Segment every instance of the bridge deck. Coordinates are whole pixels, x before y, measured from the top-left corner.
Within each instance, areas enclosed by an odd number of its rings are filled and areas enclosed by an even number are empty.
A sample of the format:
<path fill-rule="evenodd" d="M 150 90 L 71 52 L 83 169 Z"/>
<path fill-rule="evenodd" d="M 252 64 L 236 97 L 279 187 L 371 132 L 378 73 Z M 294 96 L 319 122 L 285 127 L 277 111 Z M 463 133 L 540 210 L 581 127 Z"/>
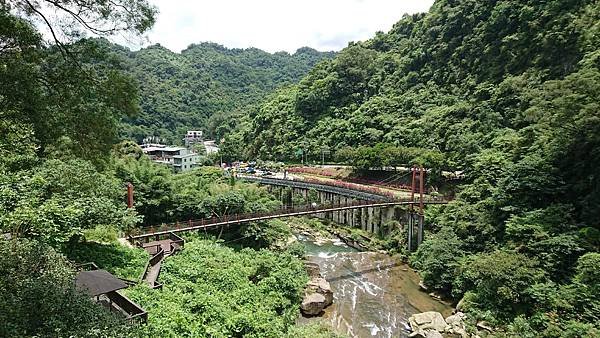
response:
<path fill-rule="evenodd" d="M 135 240 L 151 238 L 153 236 L 159 236 L 171 233 L 178 233 L 197 230 L 206 230 L 229 225 L 267 220 L 286 217 L 294 217 L 322 213 L 354 209 L 374 207 L 384 207 L 402 205 L 412 205 L 419 204 L 419 201 L 403 201 L 375 202 L 361 201 L 338 206 L 310 207 L 297 208 L 277 211 L 272 213 L 254 214 L 228 215 L 220 219 L 216 218 L 196 220 L 190 220 L 184 223 L 163 224 L 157 227 L 142 228 L 143 233 L 138 235 L 130 236 L 129 240 Z M 446 200 L 430 200 L 422 202 L 424 204 L 447 204 Z"/>
<path fill-rule="evenodd" d="M 159 261 L 155 264 L 149 266 L 148 271 L 146 275 L 145 281 L 151 286 L 155 285 L 158 279 L 160 272 L 162 260 L 160 261 Z"/>
<path fill-rule="evenodd" d="M 143 243 L 142 246 L 150 255 L 155 255 L 158 251 L 158 247 L 162 248 L 165 254 L 167 254 L 171 252 L 171 246 L 174 241 L 170 239 L 164 239 L 166 240 L 152 241 L 147 243 Z"/>

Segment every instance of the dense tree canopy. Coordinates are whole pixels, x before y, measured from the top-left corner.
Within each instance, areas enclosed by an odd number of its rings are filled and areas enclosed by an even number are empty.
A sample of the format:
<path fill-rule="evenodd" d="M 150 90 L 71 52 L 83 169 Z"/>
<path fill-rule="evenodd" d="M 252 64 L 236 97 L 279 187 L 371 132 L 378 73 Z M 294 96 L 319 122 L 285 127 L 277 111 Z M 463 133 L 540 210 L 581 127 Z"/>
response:
<path fill-rule="evenodd" d="M 433 212 L 429 219 L 439 233 L 430 235 L 412 260 L 422 271 L 425 283 L 434 288 L 472 300 L 472 311 L 492 313 L 498 321 L 511 322 L 524 334 L 538 331 L 553 337 L 555 327 L 569 327 L 574 335 L 589 331 L 591 327 L 570 322 L 579 318 L 571 316 L 555 321 L 552 316 L 565 311 L 550 305 L 566 297 L 576 281 L 576 262 L 587 253 L 599 251 L 600 225 L 599 140 L 600 130 L 600 78 L 599 3 L 591 0 L 559 1 L 459 1 L 437 0 L 428 13 L 406 16 L 387 33 L 379 33 L 370 40 L 351 44 L 332 59 L 320 63 L 296 85 L 280 89 L 252 111 L 249 117 L 225 138 L 224 151 L 232 157 L 299 161 L 301 157 L 319 161 L 322 148 L 332 149 L 339 160 L 360 168 L 405 164 L 422 164 L 440 169 L 461 170 L 464 176 L 456 201 Z M 559 286 L 564 295 L 540 297 L 546 281 Z M 598 315 L 583 321 L 598 326 Z M 597 297 L 587 305 L 597 307 Z"/>
<path fill-rule="evenodd" d="M 443 168 L 464 172 L 456 199 L 448 205 L 427 210 L 431 230 L 411 261 L 421 272 L 426 286 L 454 297 L 473 318 L 487 319 L 514 336 L 580 337 L 598 335 L 600 301 L 598 297 L 600 236 L 600 4 L 594 0 L 509 1 L 437 0 L 428 13 L 406 16 L 387 33 L 378 33 L 370 40 L 351 44 L 335 56 L 303 47 L 293 55 L 282 53 L 269 54 L 256 49 L 231 50 L 215 44 L 193 45 L 178 55 L 156 45 L 135 53 L 101 39 L 80 39 L 90 33 L 105 38 L 119 32 L 144 33 L 154 21 L 155 11 L 145 0 L 101 1 L 10 0 L 0 3 L 0 228 L 19 239 L 0 243 L 1 270 L 10 272 L 0 279 L 3 309 L 4 335 L 70 335 L 71 322 L 83 323 L 81 335 L 105 329 L 81 321 L 83 316 L 113 324 L 68 286 L 73 272 L 57 250 L 70 244 L 72 257 L 88 257 L 73 248 L 86 232 L 111 228 L 127 231 L 142 221 L 150 224 L 192 217 L 219 217 L 235 212 L 268 210 L 279 205 L 264 189 L 225 181 L 217 169 L 201 169 L 177 176 L 147 160 L 132 142 L 113 147 L 119 135 L 139 140 L 150 134 L 177 143 L 185 129 L 203 129 L 220 141 L 224 160 L 258 157 L 267 160 L 318 159 L 324 148 L 359 168 L 421 164 L 440 172 Z M 179 333 L 170 318 L 156 318 L 147 329 L 156 334 L 282 335 L 294 319 L 298 297 L 300 265 L 287 254 L 224 249 L 207 242 L 197 242 L 179 258 L 182 267 L 166 264 L 166 280 L 178 290 L 187 290 L 195 297 L 137 291 L 132 295 L 152 307 L 173 307 L 177 321 L 189 315 L 198 320 Z M 265 245 L 275 238 L 282 224 L 247 227 L 241 233 Z M 125 182 L 136 185 L 136 210 L 127 210 L 123 202 Z M 51 31 L 51 43 L 44 41 L 40 25 Z M 65 308 L 38 302 L 44 295 Z M 211 266 L 227 262 L 226 270 L 210 271 Z M 67 20 L 48 21 L 50 11 Z M 197 266 L 198 256 L 209 268 Z"/>
<path fill-rule="evenodd" d="M 42 242 L 23 240 L 15 241 L 0 240 L 0 267 L 3 272 L 0 276 L 0 319 L 3 323 L 0 327 L 0 335 L 7 337 L 51 337 L 62 336 L 95 337 L 135 335 L 123 321 L 93 302 L 90 297 L 76 290 L 73 280 L 75 274 L 72 265 L 60 254 Z"/>
<path fill-rule="evenodd" d="M 154 22 L 155 10 L 144 0 L 112 1 L 24 1 L 16 0 L 0 3 L 0 110 L 0 116 L 3 122 L 2 130 L 13 124 L 19 125 L 27 137 L 40 151 L 57 144 L 64 145 L 79 156 L 96 160 L 105 154 L 116 139 L 116 124 L 122 116 L 135 114 L 138 110 L 136 87 L 130 78 L 119 71 L 120 66 L 118 60 L 108 57 L 94 41 L 79 39 L 89 33 L 104 36 L 125 33 L 136 35 L 145 32 Z M 46 43 L 34 23 L 52 32 L 53 44 Z M 50 15 L 63 15 L 62 19 L 51 20 Z M 20 134 L 16 129 L 11 132 Z"/>
<path fill-rule="evenodd" d="M 245 337 L 282 337 L 300 313 L 297 304 L 301 301 L 301 292 L 307 278 L 301 261 L 288 254 L 277 254 L 264 250 L 257 252 L 251 249 L 245 249 L 238 251 L 207 241 L 193 240 L 187 242 L 184 251 L 166 262 L 161 277 L 165 284 L 165 290 L 158 292 L 141 286 L 129 291 L 130 296 L 154 313 L 144 330 L 148 336 Z"/>
<path fill-rule="evenodd" d="M 121 136 L 141 142 L 144 137 L 155 136 L 170 143 L 180 143 L 186 130 L 203 130 L 208 133 L 208 137 L 218 140 L 235 127 L 238 119 L 247 114 L 248 107 L 257 103 L 276 88 L 286 84 L 295 83 L 320 61 L 331 58 L 334 53 L 320 52 L 306 47 L 298 49 L 293 55 L 283 52 L 271 54 L 255 48 L 243 49 L 229 49 L 214 43 L 202 43 L 191 45 L 180 53 L 174 53 L 159 45 L 154 45 L 133 53 L 118 46 L 112 46 L 116 53 L 126 58 L 129 72 L 140 84 L 142 112 L 134 117 L 126 119 L 121 127 Z"/>

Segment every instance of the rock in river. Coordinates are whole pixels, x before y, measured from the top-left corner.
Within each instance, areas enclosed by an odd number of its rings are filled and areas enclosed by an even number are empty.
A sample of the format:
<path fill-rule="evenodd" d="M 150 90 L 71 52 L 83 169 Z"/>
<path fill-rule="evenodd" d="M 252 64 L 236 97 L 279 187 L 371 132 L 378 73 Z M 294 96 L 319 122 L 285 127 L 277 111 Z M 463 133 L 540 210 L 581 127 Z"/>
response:
<path fill-rule="evenodd" d="M 326 303 L 325 307 L 333 303 L 333 292 L 330 285 L 328 281 L 321 277 L 317 277 L 310 280 L 307 285 L 307 293 L 317 293 L 322 295 L 325 297 Z"/>
<path fill-rule="evenodd" d="M 324 296 L 320 294 L 316 293 L 306 294 L 301 304 L 301 310 L 304 315 L 313 316 L 319 315 L 323 310 L 326 306 L 326 300 Z"/>
<path fill-rule="evenodd" d="M 430 312 L 426 312 L 413 315 L 409 318 L 409 322 L 412 330 L 414 332 L 429 330 L 433 330 L 443 332 L 447 325 L 441 313 L 433 311 L 428 311 Z"/>
<path fill-rule="evenodd" d="M 311 316 L 319 315 L 323 310 L 333 302 L 333 292 L 329 282 L 321 276 L 318 264 L 314 263 L 306 263 L 305 266 L 310 278 L 310 279 L 305 288 L 305 296 L 301 305 L 301 310 L 304 315 Z"/>

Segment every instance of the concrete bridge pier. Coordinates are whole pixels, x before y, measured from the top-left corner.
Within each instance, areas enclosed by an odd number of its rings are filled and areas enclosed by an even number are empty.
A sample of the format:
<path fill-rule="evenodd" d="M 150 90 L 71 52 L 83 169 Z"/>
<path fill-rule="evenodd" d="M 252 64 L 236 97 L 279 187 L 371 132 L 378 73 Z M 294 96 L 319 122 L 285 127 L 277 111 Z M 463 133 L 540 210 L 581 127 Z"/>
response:
<path fill-rule="evenodd" d="M 326 219 L 336 223 L 358 228 L 371 233 L 386 235 L 393 229 L 385 226 L 392 221 L 399 221 L 404 224 L 412 224 L 412 229 L 409 225 L 407 229 L 410 233 L 412 239 L 411 246 L 413 248 L 423 240 L 422 229 L 423 227 L 422 222 L 419 218 L 409 219 L 406 209 L 400 207 L 390 206 L 385 206 L 381 207 L 369 207 L 345 210 L 340 210 L 321 212 L 314 214 L 315 218 Z M 321 206 L 328 205 L 346 205 L 354 201 L 359 201 L 364 200 L 359 197 L 347 195 L 325 190 L 312 189 L 301 187 L 291 185 L 292 181 L 288 187 L 280 186 L 267 185 L 267 189 L 281 200 L 283 205 L 288 207 L 295 206 L 299 203 L 296 199 L 301 196 L 307 204 L 314 202 Z M 409 222 L 401 222 L 404 217 Z"/>
<path fill-rule="evenodd" d="M 408 251 L 410 252 L 416 250 L 421 243 L 423 242 L 424 238 L 424 215 L 412 212 L 409 212 L 407 215 L 408 220 L 407 235 Z"/>
<path fill-rule="evenodd" d="M 362 208 L 361 211 L 361 219 L 360 217 L 361 223 L 361 229 L 365 231 L 368 231 L 367 227 L 368 221 L 369 208 Z"/>
<path fill-rule="evenodd" d="M 367 231 L 369 231 L 371 233 L 375 233 L 374 229 L 375 225 L 374 226 L 375 222 L 376 212 L 375 208 L 369 208 L 368 211 L 368 220 Z"/>

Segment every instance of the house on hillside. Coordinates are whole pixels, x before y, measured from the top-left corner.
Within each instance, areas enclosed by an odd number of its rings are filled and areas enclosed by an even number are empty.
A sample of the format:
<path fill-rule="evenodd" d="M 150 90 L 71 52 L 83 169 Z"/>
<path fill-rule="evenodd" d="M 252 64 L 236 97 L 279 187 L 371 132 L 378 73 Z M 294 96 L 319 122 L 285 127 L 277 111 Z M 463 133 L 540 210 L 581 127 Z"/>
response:
<path fill-rule="evenodd" d="M 207 140 L 209 141 L 204 141 L 203 144 L 206 150 L 206 154 L 209 155 L 213 153 L 217 153 L 219 151 L 219 147 L 216 145 L 216 141 L 212 140 Z"/>
<path fill-rule="evenodd" d="M 196 167 L 200 157 L 195 153 L 184 147 L 173 147 L 160 144 L 144 144 L 142 147 L 142 151 L 153 161 L 157 163 L 164 164 L 172 168 L 176 172 L 185 172 L 191 170 Z"/>
<path fill-rule="evenodd" d="M 186 135 L 183 140 L 184 140 L 186 147 L 189 147 L 195 144 L 200 143 L 203 141 L 203 132 L 201 131 L 187 131 Z"/>

